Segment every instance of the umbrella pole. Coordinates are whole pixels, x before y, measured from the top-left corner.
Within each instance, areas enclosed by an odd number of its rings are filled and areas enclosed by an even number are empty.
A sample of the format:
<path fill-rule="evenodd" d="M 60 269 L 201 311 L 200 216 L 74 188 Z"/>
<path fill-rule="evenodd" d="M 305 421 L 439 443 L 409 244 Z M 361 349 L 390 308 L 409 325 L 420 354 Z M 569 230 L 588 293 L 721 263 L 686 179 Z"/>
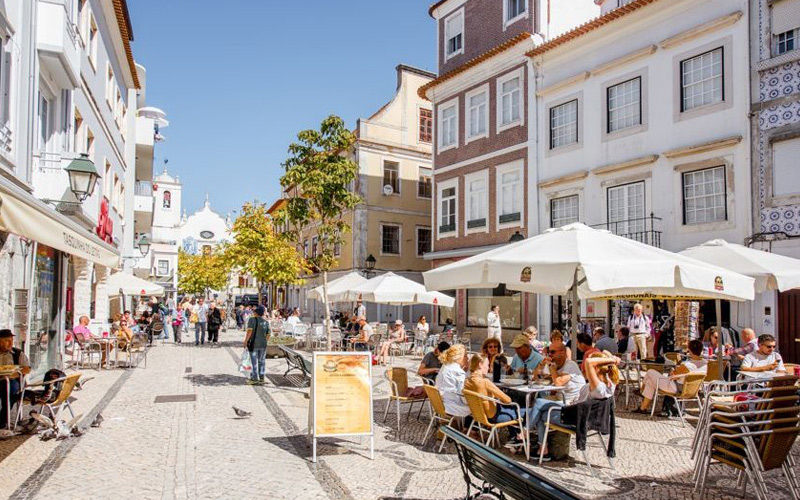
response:
<path fill-rule="evenodd" d="M 721 328 L 721 299 L 715 299 L 716 324 L 718 331 L 718 351 L 717 355 L 718 359 L 718 367 L 720 376 L 724 375 L 723 374 L 724 361 L 723 360 L 724 353 L 723 346 L 724 337 Z"/>
<path fill-rule="evenodd" d="M 577 278 L 578 272 L 576 268 L 573 284 L 570 290 L 571 308 L 571 313 L 572 345 L 574 349 L 577 349 L 577 336 L 579 332 L 578 323 L 578 314 L 577 310 L 578 304 L 578 290 L 577 292 L 578 282 Z"/>

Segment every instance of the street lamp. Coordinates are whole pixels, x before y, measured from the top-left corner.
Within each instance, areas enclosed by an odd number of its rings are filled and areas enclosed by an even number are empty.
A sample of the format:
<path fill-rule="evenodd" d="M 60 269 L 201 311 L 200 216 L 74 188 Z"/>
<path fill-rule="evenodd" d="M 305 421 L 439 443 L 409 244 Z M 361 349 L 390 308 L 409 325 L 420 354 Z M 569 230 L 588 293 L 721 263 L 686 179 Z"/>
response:
<path fill-rule="evenodd" d="M 142 257 L 144 257 L 148 254 L 150 249 L 151 243 L 146 234 L 143 234 L 140 238 L 137 243 L 137 247 Z"/>
<path fill-rule="evenodd" d="M 79 202 L 82 202 L 93 194 L 99 175 L 92 161 L 86 153 L 81 153 L 79 157 L 73 160 L 65 169 L 69 177 L 70 188 L 73 193 Z"/>
<path fill-rule="evenodd" d="M 376 260 L 374 256 L 371 254 L 366 258 L 365 263 L 365 265 L 366 269 L 365 274 L 368 278 L 371 273 L 372 273 L 374 269 L 376 264 Z"/>
<path fill-rule="evenodd" d="M 510 238 L 508 242 L 513 243 L 524 240 L 526 238 L 517 230 Z"/>

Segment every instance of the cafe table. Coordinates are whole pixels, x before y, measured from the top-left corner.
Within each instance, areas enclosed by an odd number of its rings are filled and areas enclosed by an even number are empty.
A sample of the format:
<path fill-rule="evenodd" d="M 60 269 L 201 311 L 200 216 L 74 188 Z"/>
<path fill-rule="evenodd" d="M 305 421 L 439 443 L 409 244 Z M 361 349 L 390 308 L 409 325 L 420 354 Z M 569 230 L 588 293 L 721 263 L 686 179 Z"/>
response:
<path fill-rule="evenodd" d="M 665 373 L 669 373 L 678 366 L 672 362 L 662 362 L 631 360 L 629 361 L 623 361 L 624 366 L 622 372 L 625 378 L 625 408 L 629 410 L 629 404 L 630 388 L 632 380 L 631 377 L 631 370 L 635 368 L 637 375 L 637 383 L 641 384 L 641 369 L 662 368 Z"/>
<path fill-rule="evenodd" d="M 499 388 L 509 391 L 514 391 L 525 394 L 525 414 L 526 418 L 533 403 L 540 393 L 544 393 L 559 392 L 563 403 L 566 404 L 564 391 L 567 386 L 556 386 L 551 384 L 547 384 L 534 382 L 526 383 L 523 379 L 507 378 L 502 380 L 498 385 Z M 526 459 L 530 459 L 530 451 L 529 446 L 526 446 Z M 530 422 L 526 422 L 526 427 L 530 426 Z"/>
<path fill-rule="evenodd" d="M 115 368 L 119 366 L 119 350 L 116 348 L 118 339 L 115 335 L 112 337 L 92 337 L 91 341 L 95 342 L 101 345 L 105 353 L 106 364 L 105 368 L 110 369 L 109 365 L 110 363 L 110 351 L 113 347 L 115 350 L 115 359 L 114 364 Z"/>
<path fill-rule="evenodd" d="M 16 365 L 5 365 L 0 367 L 0 378 L 5 379 L 6 389 L 6 398 L 3 409 L 6 413 L 6 429 L 11 429 L 11 400 L 10 387 L 11 379 L 16 378 L 20 378 L 20 385 L 22 385 L 22 380 L 20 367 Z M 21 386 L 20 390 L 22 390 Z"/>

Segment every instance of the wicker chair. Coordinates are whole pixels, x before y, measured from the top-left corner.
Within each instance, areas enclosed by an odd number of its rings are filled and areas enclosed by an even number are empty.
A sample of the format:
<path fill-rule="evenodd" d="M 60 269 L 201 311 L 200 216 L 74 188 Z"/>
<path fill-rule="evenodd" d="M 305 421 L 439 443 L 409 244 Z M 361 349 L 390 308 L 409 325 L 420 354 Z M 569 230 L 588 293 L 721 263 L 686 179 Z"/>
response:
<path fill-rule="evenodd" d="M 433 385 L 426 383 L 423 387 L 429 402 L 430 414 L 430 422 L 427 428 L 421 445 L 424 446 L 429 436 L 432 432 L 435 426 L 438 431 L 439 425 L 451 425 L 456 418 L 446 412 L 443 400 L 439 389 Z M 442 435 L 442 440 L 438 451 L 441 451 L 448 437 Z"/>
<path fill-rule="evenodd" d="M 683 413 L 685 403 L 689 401 L 693 401 L 697 403 L 699 408 L 703 407 L 700 399 L 699 394 L 707 374 L 700 372 L 689 372 L 683 378 L 683 384 L 680 393 L 675 393 L 658 389 L 655 394 L 651 407 L 651 418 L 654 414 L 657 401 L 659 395 L 666 397 L 672 397 L 678 403 L 679 411 L 679 415 L 683 426 L 686 425 Z"/>
<path fill-rule="evenodd" d="M 677 365 L 680 365 L 682 361 L 683 356 L 681 353 L 677 352 L 668 352 L 664 354 L 664 358 L 667 360 L 671 361 Z"/>
<path fill-rule="evenodd" d="M 506 404 L 506 406 L 515 406 L 517 411 L 517 419 L 501 423 L 493 423 L 489 421 L 484 404 L 485 401 L 493 402 L 497 405 L 505 404 L 497 400 L 466 389 L 462 392 L 469 407 L 473 421 L 468 429 L 467 434 L 476 426 L 479 432 L 482 442 L 484 433 L 489 433 L 485 443 L 488 447 L 495 443 L 498 429 L 506 428 L 518 425 L 527 456 L 528 450 L 528 445 L 523 427 L 520 408 L 516 403 Z"/>
<path fill-rule="evenodd" d="M 384 422 L 386 421 L 391 403 L 394 402 L 396 406 L 397 418 L 397 426 L 398 436 L 400 433 L 400 408 L 401 404 L 406 404 L 409 408 L 407 418 L 408 419 L 415 403 L 419 402 L 423 406 L 427 398 L 411 398 L 406 396 L 408 388 L 408 373 L 406 369 L 393 367 L 386 370 L 385 375 L 390 384 L 391 392 L 385 408 L 384 417 Z"/>

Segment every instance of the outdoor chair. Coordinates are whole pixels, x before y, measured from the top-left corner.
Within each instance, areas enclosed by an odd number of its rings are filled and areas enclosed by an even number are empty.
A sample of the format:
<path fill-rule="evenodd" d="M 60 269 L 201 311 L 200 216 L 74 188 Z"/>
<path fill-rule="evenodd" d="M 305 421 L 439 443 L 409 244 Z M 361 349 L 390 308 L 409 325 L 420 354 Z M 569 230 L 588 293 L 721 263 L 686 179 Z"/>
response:
<path fill-rule="evenodd" d="M 467 435 L 476 425 L 482 442 L 483 442 L 483 434 L 488 433 L 485 445 L 490 447 L 497 442 L 497 430 L 514 426 L 518 427 L 523 441 L 523 445 L 526 451 L 526 456 L 529 453 L 528 444 L 524 430 L 520 407 L 515 403 L 503 403 L 496 399 L 471 391 L 465 389 L 463 392 L 464 397 L 469 407 L 473 420 L 467 432 Z M 516 407 L 517 418 L 510 421 L 499 423 L 494 423 L 490 422 L 486 413 L 485 408 L 484 401 L 494 402 L 499 412 L 500 405 Z"/>
<path fill-rule="evenodd" d="M 282 320 L 271 320 L 269 322 L 271 334 L 278 336 L 282 335 L 284 331 L 284 326 Z"/>
<path fill-rule="evenodd" d="M 373 355 L 377 355 L 380 348 L 381 343 L 383 335 L 378 333 L 379 334 L 374 334 L 370 335 L 366 344 L 366 350 L 370 351 Z"/>
<path fill-rule="evenodd" d="M 800 408 L 796 391 L 791 394 L 784 389 L 792 389 L 791 385 L 778 385 L 761 392 L 761 398 L 742 402 L 715 404 L 709 415 L 703 438 L 700 443 L 698 460 L 695 465 L 695 486 L 702 496 L 705 490 L 710 465 L 723 464 L 737 469 L 737 486 L 745 490 L 748 481 L 754 483 L 758 500 L 767 500 L 769 496 L 764 480 L 764 473 L 772 470 L 781 469 L 786 478 L 793 500 L 800 500 L 800 486 L 795 471 L 796 465 L 790 451 L 800 434 Z M 796 382 L 796 377 L 782 377 L 779 384 Z"/>
<path fill-rule="evenodd" d="M 90 338 L 86 338 L 81 334 L 72 335 L 74 339 L 73 350 L 73 361 L 77 355 L 77 361 L 74 366 L 85 367 L 87 358 L 89 363 L 89 367 L 93 367 L 92 358 L 93 356 L 97 356 L 97 369 L 99 369 L 102 362 L 102 357 L 104 346 Z"/>
<path fill-rule="evenodd" d="M 135 334 L 130 342 L 125 347 L 124 351 L 126 355 L 128 368 L 138 366 L 142 359 L 144 359 L 145 367 L 147 366 L 147 342 L 145 337 Z"/>
<path fill-rule="evenodd" d="M 430 422 L 426 430 L 422 443 L 423 448 L 431 432 L 436 428 L 438 434 L 441 425 L 451 426 L 456 417 L 451 415 L 446 412 L 444 403 L 440 392 L 438 388 L 426 379 L 422 379 L 426 382 L 423 386 L 429 403 L 430 417 Z M 441 443 L 438 451 L 441 452 L 447 438 L 443 433 Z"/>
<path fill-rule="evenodd" d="M 699 393 L 703 386 L 703 382 L 706 378 L 706 374 L 699 372 L 691 372 L 684 375 L 680 394 L 657 389 L 651 405 L 651 417 L 653 417 L 658 398 L 659 396 L 670 397 L 674 399 L 678 405 L 679 415 L 684 428 L 686 424 L 683 414 L 685 410 L 685 403 L 691 401 L 698 403 L 698 408 L 702 408 L 702 403 L 699 396 Z"/>
<path fill-rule="evenodd" d="M 407 370 L 404 368 L 397 368 L 393 367 L 386 370 L 385 375 L 390 384 L 391 392 L 384 411 L 384 422 L 387 420 L 389 409 L 393 401 L 395 403 L 397 415 L 397 426 L 398 436 L 400 433 L 400 407 L 402 403 L 409 406 L 407 418 L 409 418 L 414 404 L 418 402 L 424 407 L 425 397 L 418 397 L 414 398 L 406 396 L 409 387 Z"/>
<path fill-rule="evenodd" d="M 64 377 L 47 382 L 56 386 L 61 383 L 60 389 L 55 397 L 45 401 L 35 402 L 35 404 L 41 404 L 40 415 L 45 415 L 45 410 L 49 410 L 52 419 L 55 423 L 59 420 L 62 412 L 66 407 L 73 419 L 75 416 L 70 404 L 69 399 L 75 386 L 82 375 L 80 371 Z M 25 390 L 44 385 L 44 383 L 29 384 Z M 17 420 L 19 420 L 22 412 L 22 402 L 21 400 Z"/>
<path fill-rule="evenodd" d="M 676 364 L 676 365 L 680 365 L 682 361 L 683 356 L 681 353 L 677 352 L 668 352 L 664 354 L 665 361 L 666 360 L 668 360 Z"/>

